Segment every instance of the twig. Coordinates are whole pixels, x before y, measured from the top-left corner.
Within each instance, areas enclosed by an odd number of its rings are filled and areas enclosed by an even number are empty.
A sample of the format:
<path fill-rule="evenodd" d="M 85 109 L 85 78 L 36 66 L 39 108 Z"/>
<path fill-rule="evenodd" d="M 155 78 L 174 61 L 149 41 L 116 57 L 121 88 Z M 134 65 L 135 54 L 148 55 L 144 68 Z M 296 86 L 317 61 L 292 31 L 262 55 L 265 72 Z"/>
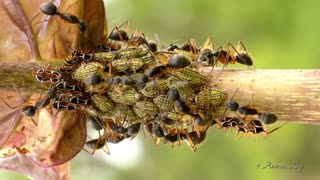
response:
<path fill-rule="evenodd" d="M 227 94 L 227 99 L 233 95 L 237 88 L 239 89 L 239 94 L 235 96 L 235 100 L 239 101 L 240 105 L 252 105 L 257 108 L 266 111 L 275 113 L 278 117 L 280 121 L 295 122 L 313 124 L 320 124 L 320 70 L 254 70 L 232 69 L 224 69 L 222 74 L 220 69 L 214 69 L 211 73 L 211 68 L 201 68 L 197 70 L 211 77 L 210 86 L 216 87 Z M 0 63 L 0 90 L 6 90 L 15 91 L 12 87 L 12 82 L 18 88 L 20 92 L 29 93 L 33 93 L 42 91 L 41 90 L 40 82 L 39 84 L 32 75 L 33 68 L 39 66 L 39 64 L 31 63 Z"/>
<path fill-rule="evenodd" d="M 41 84 L 37 82 L 35 78 L 32 74 L 34 70 L 41 66 L 48 65 L 48 63 L 44 63 L 42 64 L 33 62 L 31 63 L 21 63 L 17 62 L 11 63 L 2 63 L 1 61 L 0 66 L 0 90 L 6 90 L 15 91 L 13 87 L 12 86 L 13 83 L 17 89 L 21 92 L 30 93 L 40 92 L 41 90 Z M 61 64 L 61 62 L 57 63 L 50 63 L 53 67 L 57 64 Z"/>
<path fill-rule="evenodd" d="M 237 88 L 239 88 L 240 93 L 234 97 L 239 100 L 241 104 L 246 105 L 250 104 L 259 109 L 272 112 L 276 114 L 280 121 L 295 122 L 313 124 L 320 124 L 320 70 L 254 70 L 232 69 L 225 69 L 219 78 L 215 77 L 220 73 L 216 70 L 211 73 L 210 74 L 211 68 L 202 68 L 200 71 L 204 73 L 208 73 L 208 76 L 213 77 L 211 80 L 211 85 L 217 87 L 227 93 L 229 99 L 233 95 Z"/>

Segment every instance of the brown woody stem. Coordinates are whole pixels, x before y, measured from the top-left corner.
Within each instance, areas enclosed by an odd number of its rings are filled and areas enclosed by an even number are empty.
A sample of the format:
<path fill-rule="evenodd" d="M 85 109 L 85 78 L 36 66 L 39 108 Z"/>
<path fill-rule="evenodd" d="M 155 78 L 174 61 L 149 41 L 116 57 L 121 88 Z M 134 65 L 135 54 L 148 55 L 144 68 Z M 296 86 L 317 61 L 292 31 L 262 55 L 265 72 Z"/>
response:
<path fill-rule="evenodd" d="M 320 70 L 255 70 L 233 69 L 224 69 L 220 75 L 221 70 L 214 69 L 211 73 L 211 68 L 201 68 L 197 70 L 211 78 L 210 82 L 210 86 L 216 87 L 227 94 L 227 99 L 232 97 L 238 88 L 239 92 L 233 98 L 242 105 L 252 105 L 260 110 L 275 113 L 278 117 L 280 121 L 295 122 L 313 124 L 320 124 Z M 37 82 L 32 74 L 34 67 L 39 67 L 39 64 L 33 63 L 0 63 L 0 91 L 6 90 L 15 91 L 12 86 L 13 83 L 20 92 L 31 93 L 40 92 L 41 88 L 40 83 Z"/>
<path fill-rule="evenodd" d="M 313 124 L 320 124 L 320 70 L 254 70 L 232 69 L 224 69 L 220 77 L 216 77 L 220 72 L 216 70 L 210 73 L 211 68 L 203 68 L 199 70 L 211 77 L 212 77 L 210 86 L 216 86 L 228 95 L 230 99 L 238 88 L 239 92 L 235 95 L 234 99 L 239 101 L 240 105 L 253 105 L 254 107 L 264 111 L 275 113 L 278 117 L 279 121 L 295 122 Z"/>
<path fill-rule="evenodd" d="M 39 69 L 40 66 L 44 66 L 48 64 L 48 63 L 44 64 L 36 63 L 37 62 L 23 63 L 16 62 L 14 63 L 2 63 L 1 61 L 0 66 L 0 90 L 4 90 L 15 91 L 13 84 L 20 92 L 29 93 L 33 93 L 40 92 L 41 90 L 41 84 L 37 82 L 34 76 L 33 77 L 33 72 L 35 69 Z M 53 67 L 59 63 L 51 63 Z"/>

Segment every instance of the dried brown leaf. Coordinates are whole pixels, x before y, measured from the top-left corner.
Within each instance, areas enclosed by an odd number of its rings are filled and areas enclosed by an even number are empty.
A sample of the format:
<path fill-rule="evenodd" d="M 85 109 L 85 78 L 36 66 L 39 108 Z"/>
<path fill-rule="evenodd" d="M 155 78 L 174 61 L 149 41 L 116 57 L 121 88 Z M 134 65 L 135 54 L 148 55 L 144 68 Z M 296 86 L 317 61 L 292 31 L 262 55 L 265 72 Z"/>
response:
<path fill-rule="evenodd" d="M 81 33 L 76 25 L 62 20 L 57 16 L 48 16 L 41 13 L 39 9 L 40 4 L 48 1 L 40 0 L 27 1 L 17 0 L 2 0 L 0 3 L 0 61 L 5 62 L 25 62 L 36 59 L 48 61 L 56 59 L 62 59 L 68 55 L 70 48 L 85 50 L 89 50 L 100 43 L 106 30 L 106 24 L 103 0 L 83 1 L 85 0 L 69 0 L 61 1 L 57 0 L 51 1 L 57 6 L 59 12 L 75 15 L 80 19 L 85 21 L 87 25 L 87 32 Z M 0 159 L 0 168 L 7 169 L 19 172 L 35 179 L 69 179 L 69 160 L 73 158 L 81 149 L 84 145 L 86 136 L 85 121 L 72 113 L 61 112 L 55 117 L 48 108 L 37 112 L 39 116 L 34 118 L 39 122 L 38 126 L 34 126 L 30 119 L 21 115 L 21 108 L 24 104 L 17 92 L 1 91 L 0 96 L 6 100 L 10 106 L 19 106 L 12 109 L 0 100 L 0 157 L 7 157 Z M 37 98 L 26 101 L 33 105 Z"/>
<path fill-rule="evenodd" d="M 45 169 L 48 168 L 54 168 L 59 172 L 65 172 L 68 167 L 64 166 L 58 166 L 66 163 L 81 151 L 86 139 L 86 123 L 85 116 L 76 114 L 73 112 L 61 111 L 58 113 L 49 107 L 37 110 L 37 126 L 35 126 L 30 118 L 25 116 L 21 116 L 21 108 L 27 104 L 34 104 L 39 99 L 39 95 L 34 95 L 26 102 L 21 101 L 21 97 L 9 91 L 7 96 L 0 95 L 5 100 L 0 105 L 0 110 L 5 113 L 0 114 L 0 119 L 5 121 L 1 121 L 1 129 L 6 130 L 4 136 L 1 140 L 2 144 L 0 151 L 0 157 L 5 159 L 8 158 L 12 160 L 11 163 L 15 165 L 14 169 L 25 172 L 25 165 L 19 161 L 22 158 L 11 158 L 16 156 L 21 157 L 21 155 L 27 157 L 30 165 L 35 168 Z M 0 168 L 7 168 L 7 164 L 0 164 Z M 7 122 L 11 122 L 10 126 L 4 124 Z M 12 109 L 8 106 L 15 107 Z M 11 161 L 3 161 L 7 163 Z"/>
<path fill-rule="evenodd" d="M 27 156 L 19 154 L 6 158 L 1 158 L 0 161 L 0 168 L 9 170 L 17 172 L 27 176 L 35 180 L 39 180 L 46 179 L 50 180 L 63 179 L 70 179 L 70 175 L 69 162 L 59 166 L 55 166 L 50 168 L 40 167 L 36 164 L 29 160 Z"/>
<path fill-rule="evenodd" d="M 106 27 L 105 13 L 103 1 L 99 0 L 89 1 L 72 0 L 60 1 L 52 1 L 58 7 L 58 11 L 64 13 L 68 13 L 76 16 L 87 24 L 87 30 L 85 33 L 81 33 L 77 25 L 68 23 L 57 16 L 49 16 L 40 12 L 39 8 L 40 4 L 47 1 L 41 0 L 30 1 L 8 0 L 4 0 L 0 2 L 0 19 L 2 23 L 0 25 L 0 49 L 1 61 L 28 61 L 32 59 L 43 59 L 47 60 L 60 59 L 66 57 L 69 53 L 70 48 L 88 50 L 100 43 L 102 40 L 104 31 Z"/>

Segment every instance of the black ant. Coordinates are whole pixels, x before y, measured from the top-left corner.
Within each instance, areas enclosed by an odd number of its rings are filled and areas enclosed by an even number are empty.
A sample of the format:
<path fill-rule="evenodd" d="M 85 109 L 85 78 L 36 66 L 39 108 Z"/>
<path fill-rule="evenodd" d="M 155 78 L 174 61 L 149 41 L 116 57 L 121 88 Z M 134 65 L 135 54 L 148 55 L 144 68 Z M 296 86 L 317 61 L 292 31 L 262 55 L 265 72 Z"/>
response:
<path fill-rule="evenodd" d="M 193 123 L 192 130 L 194 130 L 200 138 L 202 132 L 215 124 L 216 124 L 215 119 L 215 114 L 212 112 L 216 112 L 215 107 L 209 109 L 204 112 L 202 110 L 198 110 L 197 114 L 193 115 Z"/>
<path fill-rule="evenodd" d="M 136 135 L 139 131 L 141 126 L 141 122 L 137 122 L 137 123 L 130 125 L 127 129 L 127 134 L 130 136 Z"/>
<path fill-rule="evenodd" d="M 212 53 L 212 56 L 217 58 L 217 62 L 218 61 L 224 64 L 235 64 L 235 62 L 249 66 L 253 66 L 253 62 L 246 49 L 242 41 L 239 41 L 236 48 L 230 43 L 228 43 L 228 51 L 224 50 L 225 49 L 220 48 Z M 242 48 L 243 50 L 240 49 Z"/>
<path fill-rule="evenodd" d="M 246 115 L 256 115 L 258 114 L 258 110 L 255 108 L 248 105 L 246 106 L 242 106 L 238 108 L 238 112 L 241 114 Z"/>
<path fill-rule="evenodd" d="M 258 113 L 259 119 L 260 121 L 265 124 L 271 124 L 275 123 L 278 119 L 278 118 L 275 114 L 271 113 L 266 113 L 268 112 L 260 113 L 261 112 Z"/>
<path fill-rule="evenodd" d="M 155 123 L 152 119 L 151 121 L 149 120 L 150 121 L 145 121 L 144 123 L 144 127 L 147 132 L 151 135 L 154 142 L 156 146 L 158 146 L 160 142 L 161 138 L 165 136 L 163 128 L 156 122 Z"/>
<path fill-rule="evenodd" d="M 206 121 L 199 115 L 197 114 L 195 115 L 194 116 L 194 123 L 199 126 L 203 126 L 207 125 Z"/>
<path fill-rule="evenodd" d="M 230 43 L 228 43 L 229 48 L 233 49 L 234 52 L 230 55 L 233 55 L 236 62 L 240 63 L 241 64 L 249 66 L 253 66 L 253 62 L 251 57 L 249 55 L 245 47 L 245 46 L 242 41 L 239 41 L 236 48 Z"/>
<path fill-rule="evenodd" d="M 112 29 L 110 34 L 109 35 L 107 39 L 110 39 L 116 41 L 125 41 L 125 42 L 129 40 L 128 33 L 128 21 L 125 21 L 125 22 L 118 26 L 116 26 Z M 123 26 L 125 26 L 126 30 L 119 29 Z"/>
<path fill-rule="evenodd" d="M 108 136 L 106 136 L 106 142 L 108 143 L 117 144 L 125 139 L 124 135 L 117 134 L 113 133 L 115 134 L 112 134 Z"/>
<path fill-rule="evenodd" d="M 104 139 L 102 139 L 101 135 L 99 138 L 93 139 L 89 141 L 86 142 L 86 145 L 91 149 L 92 149 L 94 150 L 90 153 L 89 151 L 85 150 L 87 152 L 92 155 L 94 154 L 96 150 L 103 149 L 101 148 L 106 147 L 107 150 L 106 151 L 104 150 L 106 153 L 110 155 L 110 151 L 108 146 L 107 145 L 107 144 Z"/>
<path fill-rule="evenodd" d="M 165 50 L 169 52 L 170 51 L 174 51 L 175 49 L 179 49 L 181 48 L 177 45 L 175 44 L 180 41 L 178 40 L 176 40 L 174 41 L 169 44 L 165 46 Z M 156 38 L 158 41 L 159 38 L 157 34 L 156 33 Z"/>
<path fill-rule="evenodd" d="M 148 132 L 156 137 L 160 137 L 159 138 L 164 136 L 164 132 L 162 128 L 157 122 L 151 121 L 146 121 L 145 124 L 145 128 Z"/>
<path fill-rule="evenodd" d="M 129 129 L 125 128 L 121 125 L 119 125 L 116 123 L 111 119 L 109 119 L 106 124 L 109 129 L 111 129 L 112 132 L 119 134 L 126 134 L 128 130 Z"/>
<path fill-rule="evenodd" d="M 247 115 L 256 115 L 258 114 L 258 110 L 255 108 L 249 105 L 244 106 L 240 106 L 239 103 L 234 100 L 233 99 L 237 92 L 238 94 L 239 90 L 240 89 L 237 89 L 231 98 L 229 100 L 228 99 L 226 104 L 227 106 L 227 110 L 226 108 L 225 112 L 228 110 L 236 112 L 237 110 L 240 114 Z"/>
<path fill-rule="evenodd" d="M 77 24 L 78 27 L 81 32 L 83 33 L 87 30 L 85 22 L 79 20 L 77 16 L 71 14 L 63 13 L 58 12 L 57 7 L 51 2 L 41 3 L 40 8 L 41 12 L 47 15 L 52 16 L 56 15 L 60 17 L 63 20 L 68 22 L 72 24 Z"/>
<path fill-rule="evenodd" d="M 182 136 L 181 136 L 184 141 L 185 139 L 187 143 L 193 152 L 195 152 L 200 144 L 205 140 L 206 136 L 206 132 L 208 128 L 204 129 L 206 130 L 200 131 L 200 136 L 198 132 L 194 131 L 189 132 L 185 134 Z"/>
<path fill-rule="evenodd" d="M 221 47 L 220 46 L 217 50 L 213 50 L 213 45 L 212 48 L 209 48 L 203 49 L 198 58 L 198 61 L 207 62 L 208 65 L 210 65 L 214 66 L 219 62 L 225 65 L 230 64 L 235 64 L 235 62 L 237 62 L 241 64 L 249 66 L 253 66 L 253 62 L 251 57 L 249 55 L 242 41 L 239 41 L 236 48 L 230 43 L 228 43 L 228 47 L 227 50 L 226 50 Z M 215 58 L 215 60 L 212 59 Z"/>
<path fill-rule="evenodd" d="M 274 114 L 270 112 L 266 112 L 261 110 L 259 110 L 249 105 L 245 106 L 243 106 L 239 107 L 238 103 L 233 100 L 232 101 L 233 97 L 227 102 L 228 109 L 233 111 L 237 111 L 237 109 L 239 113 L 245 115 L 256 115 L 258 116 L 260 121 L 265 124 L 271 124 L 275 123 L 278 119 L 278 117 Z M 290 104 L 288 105 L 283 106 L 285 107 L 290 105 Z M 282 108 L 284 108 L 283 107 L 279 107 Z M 253 102 L 253 99 L 252 100 Z"/>
<path fill-rule="evenodd" d="M 260 121 L 265 124 L 271 124 L 275 123 L 278 119 L 278 117 L 274 114 L 270 112 L 261 111 L 260 110 L 257 114 L 259 118 Z M 296 103 L 294 102 L 292 103 L 291 103 L 287 105 L 277 108 L 278 109 L 279 109 L 289 106 L 294 103 Z"/>
<path fill-rule="evenodd" d="M 86 142 L 86 144 L 89 148 L 93 149 L 93 152 L 89 154 L 94 154 L 97 149 L 103 149 L 101 148 L 106 147 L 106 151 L 104 151 L 108 154 L 110 154 L 110 151 L 108 146 L 107 143 L 111 143 L 116 144 L 122 141 L 125 137 L 122 135 L 115 133 L 104 131 L 103 135 L 101 136 L 99 135 L 100 137 Z"/>
<path fill-rule="evenodd" d="M 270 134 L 274 132 L 279 129 L 287 123 L 283 123 L 281 126 L 277 127 L 270 131 L 267 131 L 266 127 L 264 126 L 260 120 L 258 120 L 252 119 L 254 120 L 250 120 L 248 123 L 241 125 L 239 125 L 239 127 L 237 131 L 237 133 L 241 132 L 245 133 L 249 133 L 256 134 L 264 133 L 266 137 Z"/>
<path fill-rule="evenodd" d="M 271 122 L 275 122 L 277 119 L 276 115 L 269 113 L 262 112 L 254 107 L 249 105 L 244 106 L 240 106 L 239 103 L 234 100 L 235 95 L 239 92 L 239 88 L 234 92 L 233 96 L 226 102 L 227 107 L 222 116 L 218 117 L 215 119 L 216 123 L 221 127 L 219 128 L 232 128 L 237 130 L 237 133 L 241 132 L 245 133 L 249 133 L 258 134 L 262 132 L 263 132 L 267 134 L 268 133 L 264 126 L 263 127 L 262 123 L 266 124 L 268 123 L 271 124 Z M 227 110 L 233 111 L 234 112 L 238 112 L 243 115 L 245 116 L 241 117 L 237 114 L 239 118 L 235 117 L 226 117 L 225 114 Z M 260 120 L 252 120 L 252 115 L 258 115 Z M 253 101 L 253 95 L 252 97 L 252 103 Z M 270 133 L 273 132 L 272 130 Z"/>
<path fill-rule="evenodd" d="M 229 109 L 231 111 L 237 111 L 239 107 L 239 104 L 235 101 L 233 99 L 235 95 L 238 91 L 238 89 L 237 89 L 231 98 L 227 100 L 226 106 L 227 104 L 227 109 Z"/>
<path fill-rule="evenodd" d="M 26 105 L 21 108 L 22 113 L 26 116 L 31 118 L 32 121 L 35 126 L 37 126 L 37 123 L 33 118 L 36 113 L 38 109 L 41 109 L 49 105 L 50 103 L 50 98 L 48 97 L 43 98 L 45 99 L 40 100 L 41 98 L 42 93 L 40 93 L 39 100 L 34 104 L 36 105 Z M 20 107 L 20 105 L 13 107 L 12 107 L 1 97 L 0 97 L 3 102 L 11 109 L 15 109 L 19 107 Z M 14 87 L 18 93 L 21 99 L 26 103 L 27 101 L 28 100 L 24 99 L 20 92 Z"/>
<path fill-rule="evenodd" d="M 97 138 L 86 142 L 86 145 L 92 149 L 102 149 L 105 145 L 104 141 L 100 140 L 102 139 Z"/>
<path fill-rule="evenodd" d="M 181 129 L 183 130 L 174 128 L 167 131 L 169 132 L 162 137 L 164 141 L 165 141 L 172 143 L 172 148 L 174 147 L 174 143 L 179 142 L 179 146 L 180 144 L 180 140 L 184 140 L 185 139 L 184 136 L 185 136 L 184 132 L 187 132 L 187 129 Z M 165 143 L 167 142 L 165 142 L 163 142 Z"/>
<path fill-rule="evenodd" d="M 157 43 L 152 41 L 147 41 L 144 33 L 139 33 L 139 29 L 136 29 L 136 30 L 128 41 L 127 44 L 129 46 L 135 46 L 137 47 L 141 45 L 145 46 L 151 53 L 157 52 L 158 48 L 157 47 Z"/>
<path fill-rule="evenodd" d="M 96 150 L 101 149 L 106 145 L 107 151 L 103 150 L 108 154 L 110 154 L 110 153 L 109 149 L 104 139 L 106 138 L 105 135 L 107 132 L 106 126 L 106 122 L 103 120 L 97 115 L 95 115 L 89 114 L 88 121 L 88 122 L 91 126 L 92 127 L 96 130 L 97 130 L 99 134 L 99 138 L 93 139 L 89 141 L 86 142 L 86 145 L 91 149 L 93 149 L 93 153 L 92 151 L 91 153 L 87 151 L 90 154 L 94 154 Z M 100 130 L 104 130 L 104 137 L 100 135 Z"/>
<path fill-rule="evenodd" d="M 171 134 L 167 134 L 163 136 L 163 139 L 169 142 L 173 143 L 177 142 L 179 138 L 178 137 L 178 133 L 175 133 Z"/>
<path fill-rule="evenodd" d="M 200 50 L 200 55 L 199 53 L 198 61 L 208 61 L 209 63 L 211 56 L 212 58 L 212 53 L 214 50 L 214 44 L 211 36 L 209 36 L 203 45 Z"/>

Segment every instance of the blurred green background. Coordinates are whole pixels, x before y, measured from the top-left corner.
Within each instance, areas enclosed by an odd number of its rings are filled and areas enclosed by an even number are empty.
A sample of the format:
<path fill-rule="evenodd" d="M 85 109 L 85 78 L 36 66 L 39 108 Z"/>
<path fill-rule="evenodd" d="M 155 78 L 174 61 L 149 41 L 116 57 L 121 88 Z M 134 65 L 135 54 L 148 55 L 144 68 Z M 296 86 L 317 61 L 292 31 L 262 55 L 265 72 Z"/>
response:
<path fill-rule="evenodd" d="M 238 1 L 232 0 L 155 0 L 151 1 L 139 0 L 105 0 L 109 29 L 128 20 L 131 34 L 138 27 L 148 38 L 155 40 L 155 33 L 159 36 L 159 43 L 164 46 L 176 40 L 182 43 L 193 37 L 200 46 L 210 34 L 216 46 L 225 45 L 229 42 L 236 44 L 240 39 L 244 42 L 254 61 L 256 68 L 283 69 L 320 69 L 320 64 L 318 52 L 320 39 L 319 2 L 315 0 L 294 1 L 274 0 L 263 0 L 259 1 L 249 0 Z M 214 127 L 208 134 L 206 140 L 195 154 L 185 144 L 177 145 L 173 148 L 168 144 L 156 147 L 150 137 L 142 133 L 132 141 L 120 143 L 111 147 L 111 157 L 102 152 L 92 156 L 84 151 L 72 160 L 71 173 L 72 179 L 106 179 L 111 180 L 134 179 L 144 180 L 151 179 L 158 180 L 185 179 L 287 179 L 320 179 L 320 144 L 316 138 L 320 137 L 319 126 L 303 124 L 288 124 L 265 139 L 263 135 L 256 138 L 237 138 L 234 132 L 230 131 L 226 132 Z M 288 165 L 287 169 L 262 168 L 269 162 L 275 165 L 280 161 L 279 165 Z M 290 168 L 292 161 L 299 161 L 295 164 L 305 166 L 301 172 Z M 5 178 L 11 172 L 0 173 Z"/>

